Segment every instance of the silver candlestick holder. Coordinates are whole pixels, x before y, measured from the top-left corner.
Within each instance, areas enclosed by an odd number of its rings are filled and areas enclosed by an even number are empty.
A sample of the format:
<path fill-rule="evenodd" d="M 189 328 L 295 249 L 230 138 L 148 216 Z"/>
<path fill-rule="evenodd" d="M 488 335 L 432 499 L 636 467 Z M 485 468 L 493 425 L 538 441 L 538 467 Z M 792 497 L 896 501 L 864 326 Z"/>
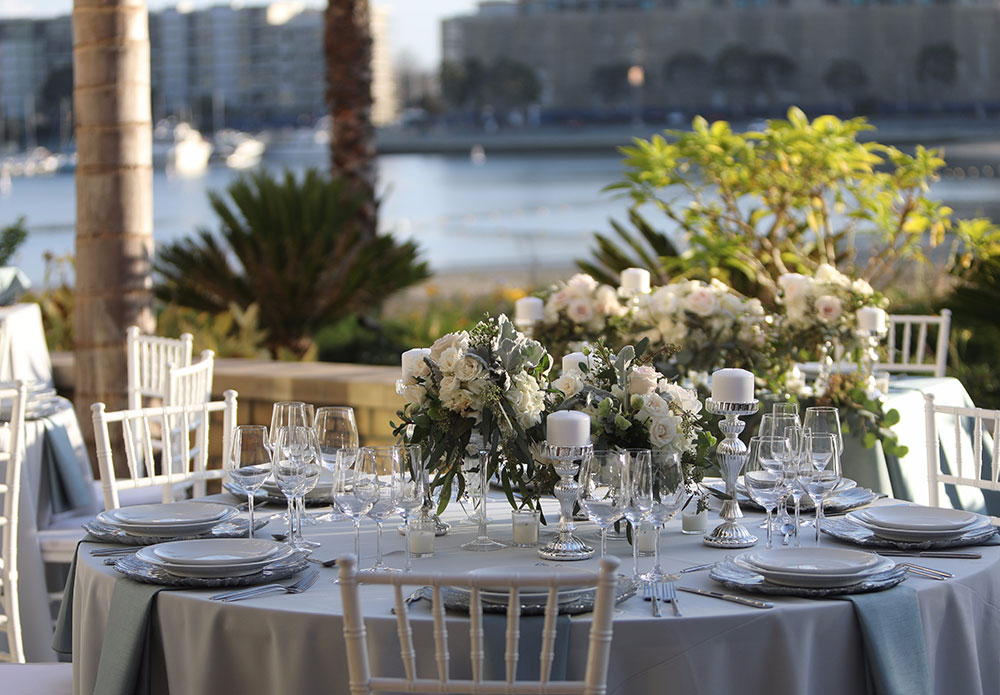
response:
<path fill-rule="evenodd" d="M 855 333 L 860 339 L 861 348 L 860 375 L 866 390 L 866 394 L 869 398 L 876 399 L 884 395 L 878 387 L 875 371 L 879 361 L 878 345 L 888 332 L 885 330 L 879 331 L 859 330 Z"/>
<path fill-rule="evenodd" d="M 752 415 L 758 411 L 759 402 L 755 400 L 748 402 L 722 402 L 708 398 L 706 402 L 707 411 L 725 417 L 719 424 L 719 429 L 726 437 L 716 446 L 716 459 L 725 482 L 728 499 L 724 500 L 720 514 L 725 521 L 703 537 L 703 543 L 708 546 L 727 549 L 749 548 L 757 543 L 758 539 L 736 520 L 743 517 L 737 498 L 737 479 L 747 460 L 748 454 L 746 445 L 738 438 L 745 426 L 740 417 Z"/>
<path fill-rule="evenodd" d="M 545 545 L 538 550 L 538 555 L 544 559 L 560 561 L 572 561 L 590 559 L 596 551 L 572 533 L 575 529 L 573 518 L 573 507 L 581 492 L 581 485 L 575 479 L 582 462 L 593 455 L 593 444 L 579 446 L 552 446 L 546 443 L 542 448 L 542 455 L 547 458 L 560 478 L 554 488 L 554 493 L 560 504 L 560 517 L 556 536 Z"/>

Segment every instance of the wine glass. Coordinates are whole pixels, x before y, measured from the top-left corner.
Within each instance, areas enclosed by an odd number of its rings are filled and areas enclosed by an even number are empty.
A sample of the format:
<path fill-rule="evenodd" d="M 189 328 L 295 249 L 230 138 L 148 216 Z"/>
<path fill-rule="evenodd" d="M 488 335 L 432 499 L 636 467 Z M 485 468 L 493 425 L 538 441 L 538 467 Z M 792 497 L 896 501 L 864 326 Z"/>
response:
<path fill-rule="evenodd" d="M 248 500 L 249 526 L 248 537 L 253 539 L 255 522 L 254 513 L 254 493 L 260 487 L 271 472 L 272 458 L 269 442 L 269 435 L 266 427 L 257 425 L 241 425 L 234 428 L 232 447 L 226 466 L 230 480 L 246 494 Z"/>
<path fill-rule="evenodd" d="M 341 450 L 343 450 L 345 459 L 350 460 L 357 455 L 359 447 L 359 437 L 353 407 L 322 407 L 317 410 L 313 421 L 323 467 L 335 475 Z M 340 521 L 347 517 L 332 510 L 330 513 L 320 516 L 317 520 L 326 521 Z"/>
<path fill-rule="evenodd" d="M 748 457 L 743 477 L 746 494 L 755 502 L 765 509 L 767 517 L 765 525 L 767 534 L 766 541 L 766 549 L 772 549 L 772 514 L 783 493 L 783 476 L 780 466 L 776 469 L 771 465 L 765 455 L 771 447 L 775 438 L 770 438 L 757 436 L 751 437 L 748 452 Z"/>
<path fill-rule="evenodd" d="M 685 484 L 680 454 L 674 451 L 654 450 L 652 454 L 652 504 L 648 516 L 655 529 L 654 565 L 651 571 L 642 575 L 643 580 L 649 582 L 663 582 L 676 580 L 676 576 L 664 572 L 660 565 L 660 540 L 663 528 L 685 504 L 689 495 Z"/>
<path fill-rule="evenodd" d="M 779 415 L 789 415 L 798 418 L 799 412 L 799 407 L 797 402 L 778 402 L 773 404 L 772 409 L 772 414 Z"/>
<path fill-rule="evenodd" d="M 843 454 L 843 439 L 838 409 L 830 406 L 817 406 L 806 409 L 802 426 L 814 434 L 834 434 L 837 444 L 838 457 Z"/>
<path fill-rule="evenodd" d="M 273 404 L 272 412 L 271 429 L 272 445 L 273 447 L 277 429 L 282 426 L 289 426 L 302 425 L 308 427 L 312 427 L 314 411 L 314 406 L 300 401 L 286 401 Z M 318 523 L 311 515 L 305 513 L 304 497 L 295 501 L 295 508 L 299 521 L 311 525 Z"/>
<path fill-rule="evenodd" d="M 632 527 L 633 571 L 633 577 L 638 579 L 638 549 L 639 529 L 642 522 L 648 517 L 652 504 L 652 481 L 651 460 L 652 452 L 648 449 L 627 449 L 626 454 L 626 473 L 628 477 L 626 483 L 626 494 L 623 506 L 623 514 Z"/>
<path fill-rule="evenodd" d="M 823 504 L 840 482 L 841 478 L 841 464 L 837 439 L 834 434 L 809 432 L 804 436 L 803 447 L 804 462 L 801 468 L 800 480 L 802 480 L 806 491 L 815 502 L 816 512 L 816 544 L 820 543 L 821 526 L 823 518 Z"/>
<path fill-rule="evenodd" d="M 335 505 L 348 517 L 352 520 L 354 527 L 354 556 L 360 559 L 360 533 L 361 519 L 369 513 L 378 497 L 377 475 L 374 461 L 369 457 L 358 454 L 352 456 L 342 448 L 338 453 L 339 460 L 336 469 L 332 494 Z"/>
<path fill-rule="evenodd" d="M 412 553 L 409 536 L 411 519 L 418 515 L 428 496 L 428 489 L 426 470 L 423 465 L 421 445 L 409 445 L 404 448 L 403 469 L 400 482 L 400 494 L 398 504 L 400 513 L 404 520 L 403 526 L 406 538 L 406 565 L 404 571 L 410 572 L 412 568 Z"/>
<path fill-rule="evenodd" d="M 398 513 L 401 491 L 402 469 L 402 447 L 395 445 L 384 446 L 362 447 L 359 453 L 359 458 L 364 459 L 364 468 L 374 473 L 375 492 L 373 504 L 366 514 L 376 522 L 377 531 L 376 542 L 376 563 L 366 571 L 392 571 L 383 561 L 382 546 L 383 525 L 386 518 Z"/>
<path fill-rule="evenodd" d="M 311 428 L 300 425 L 278 427 L 272 466 L 272 472 L 276 484 L 288 500 L 288 540 L 292 546 L 301 551 L 308 551 L 320 544 L 302 538 L 299 516 L 296 512 L 295 503 L 315 486 L 320 474 L 319 454 L 314 432 Z"/>
<path fill-rule="evenodd" d="M 620 451 L 610 450 L 598 450 L 584 463 L 580 476 L 582 491 L 580 502 L 581 507 L 591 521 L 599 526 L 601 533 L 601 557 L 606 556 L 607 531 L 610 526 L 623 517 L 623 509 L 626 496 L 626 484 L 628 480 L 626 470 L 626 454 Z"/>
<path fill-rule="evenodd" d="M 791 426 L 799 424 L 798 416 L 784 413 L 765 413 L 761 418 L 757 434 L 760 436 L 780 436 L 783 432 L 785 427 Z"/>
<path fill-rule="evenodd" d="M 802 461 L 802 449 L 804 430 L 801 426 L 793 425 L 785 428 L 784 434 L 787 445 L 782 461 L 783 486 L 784 492 L 782 503 L 791 495 L 794 505 L 794 518 L 792 522 L 792 533 L 794 537 L 796 548 L 800 545 L 799 536 L 800 524 L 801 498 L 804 491 L 798 479 L 798 467 Z"/>

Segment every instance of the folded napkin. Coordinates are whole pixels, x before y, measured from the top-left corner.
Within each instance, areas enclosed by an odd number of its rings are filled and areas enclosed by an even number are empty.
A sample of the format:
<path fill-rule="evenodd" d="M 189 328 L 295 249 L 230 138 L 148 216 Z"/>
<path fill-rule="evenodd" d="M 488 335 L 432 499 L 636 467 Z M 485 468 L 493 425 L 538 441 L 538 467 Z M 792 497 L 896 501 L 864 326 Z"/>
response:
<path fill-rule="evenodd" d="M 518 644 L 517 680 L 540 680 L 540 660 L 544 622 L 544 616 L 521 616 L 520 621 L 520 636 Z M 493 614 L 483 613 L 484 646 L 484 679 L 506 681 L 506 665 L 505 660 L 507 616 L 503 614 Z M 570 618 L 565 615 L 559 615 L 556 621 L 556 634 L 553 645 L 553 661 L 549 681 L 565 681 L 566 677 L 569 643 Z"/>
<path fill-rule="evenodd" d="M 916 590 L 903 586 L 897 586 L 885 591 L 841 596 L 837 598 L 852 602 L 860 625 L 869 674 L 876 695 L 932 695 L 926 646 Z"/>
<path fill-rule="evenodd" d="M 43 463 L 49 481 L 50 501 L 54 514 L 76 509 L 90 509 L 93 504 L 93 490 L 85 479 L 72 444 L 65 428 L 48 418 L 44 418 Z"/>

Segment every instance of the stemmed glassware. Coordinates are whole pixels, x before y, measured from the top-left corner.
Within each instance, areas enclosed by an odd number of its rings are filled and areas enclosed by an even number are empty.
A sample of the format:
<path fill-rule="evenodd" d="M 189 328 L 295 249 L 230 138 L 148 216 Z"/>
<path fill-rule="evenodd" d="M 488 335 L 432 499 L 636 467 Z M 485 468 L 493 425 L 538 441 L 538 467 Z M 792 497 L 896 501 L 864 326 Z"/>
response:
<path fill-rule="evenodd" d="M 319 454 L 314 431 L 310 428 L 300 425 L 278 427 L 275 443 L 272 470 L 275 483 L 288 500 L 288 542 L 299 551 L 308 551 L 320 544 L 302 538 L 298 514 L 295 503 L 316 485 L 320 474 Z"/>
<path fill-rule="evenodd" d="M 477 538 L 462 545 L 463 550 L 479 552 L 486 552 L 504 549 L 505 545 L 489 538 L 487 529 L 486 494 L 489 477 L 489 462 L 490 452 L 483 450 L 479 452 L 479 463 L 476 480 L 479 488 L 479 503 L 477 515 Z"/>
<path fill-rule="evenodd" d="M 803 440 L 803 454 L 805 460 L 800 468 L 800 477 L 806 490 L 815 503 L 816 511 L 816 542 L 819 546 L 823 514 L 823 503 L 841 481 L 841 464 L 837 440 L 835 434 L 807 432 Z"/>
<path fill-rule="evenodd" d="M 335 476 L 337 472 L 337 466 L 342 454 L 344 460 L 351 461 L 356 457 L 359 449 L 359 437 L 353 407 L 322 407 L 317 410 L 313 421 L 323 467 L 328 470 Z M 332 510 L 329 514 L 321 515 L 317 520 L 324 521 L 340 521 L 347 517 Z"/>
<path fill-rule="evenodd" d="M 744 487 L 747 494 L 752 500 L 763 507 L 767 515 L 766 528 L 766 549 L 772 549 L 772 514 L 784 492 L 782 470 L 779 465 L 776 469 L 770 462 L 774 456 L 774 446 L 784 442 L 784 438 L 764 437 L 751 437 L 748 452 L 748 458 L 744 471 Z"/>
<path fill-rule="evenodd" d="M 311 427 L 313 420 L 313 406 L 300 401 L 276 402 L 272 408 L 272 416 L 270 430 L 272 449 L 276 446 L 277 433 L 279 428 L 285 426 L 300 426 Z M 297 512 L 299 523 L 315 524 L 317 522 L 311 516 L 304 514 L 304 496 L 302 500 L 296 500 L 294 508 Z M 311 541 L 305 543 L 315 546 L 319 546 Z"/>
<path fill-rule="evenodd" d="M 400 513 L 404 520 L 404 526 L 406 537 L 406 562 L 405 571 L 410 572 L 412 568 L 412 551 L 410 543 L 410 522 L 413 517 L 418 515 L 428 495 L 428 487 L 427 474 L 423 464 L 422 449 L 420 445 L 408 445 L 403 450 L 404 457 L 400 485 L 400 492 L 398 504 Z"/>
<path fill-rule="evenodd" d="M 626 455 L 623 451 L 607 450 L 594 451 L 590 459 L 584 462 L 580 475 L 582 490 L 580 501 L 581 507 L 591 521 L 599 526 L 601 533 L 601 557 L 606 556 L 607 534 L 608 528 L 617 521 L 623 518 L 623 509 L 627 494 L 626 486 L 628 479 L 626 468 Z"/>
<path fill-rule="evenodd" d="M 369 517 L 375 521 L 377 530 L 376 543 L 376 563 L 367 571 L 389 571 L 393 569 L 388 567 L 383 560 L 382 546 L 383 526 L 385 519 L 399 512 L 399 504 L 401 492 L 402 468 L 402 447 L 394 445 L 361 448 L 359 458 L 364 459 L 363 467 L 374 474 L 373 480 L 376 486 L 373 504 L 367 513 Z"/>
<path fill-rule="evenodd" d="M 334 479 L 333 490 L 333 499 L 336 506 L 354 523 L 354 555 L 360 559 L 360 533 L 361 519 L 369 513 L 378 498 L 378 480 L 374 460 L 369 456 L 349 455 L 343 449 L 338 452 L 339 459 Z"/>
<path fill-rule="evenodd" d="M 638 558 L 639 530 L 642 522 L 648 517 L 652 504 L 652 479 L 651 460 L 652 452 L 648 449 L 630 449 L 625 452 L 626 456 L 626 488 L 623 509 L 624 518 L 629 522 L 632 528 L 633 572 L 633 578 L 639 579 Z"/>
<path fill-rule="evenodd" d="M 802 424 L 803 428 L 814 434 L 833 434 L 836 440 L 838 456 L 843 454 L 843 439 L 839 417 L 839 412 L 836 407 L 826 406 L 807 407 Z"/>
<path fill-rule="evenodd" d="M 660 540 L 663 528 L 677 513 L 684 505 L 688 497 L 688 492 L 685 484 L 680 454 L 676 452 L 655 449 L 652 453 L 652 503 L 648 517 L 655 529 L 654 565 L 651 571 L 642 575 L 643 580 L 649 582 L 663 582 L 676 580 L 675 576 L 664 572 L 660 565 Z"/>
<path fill-rule="evenodd" d="M 784 480 L 785 499 L 789 495 L 793 498 L 794 508 L 793 532 L 795 547 L 800 547 L 799 533 L 801 522 L 801 498 L 804 491 L 798 476 L 798 468 L 802 462 L 802 449 L 804 430 L 801 426 L 793 425 L 785 428 L 784 435 L 787 444 L 782 462 L 782 472 Z"/>
<path fill-rule="evenodd" d="M 260 487 L 271 472 L 272 458 L 269 442 L 269 434 L 266 427 L 257 425 L 241 425 L 234 428 L 231 454 L 226 464 L 230 480 L 238 487 L 247 494 L 249 518 L 248 538 L 253 538 L 255 522 L 254 511 L 254 494 Z"/>
<path fill-rule="evenodd" d="M 792 402 L 779 402 L 772 405 L 772 414 L 779 415 L 785 415 L 794 416 L 797 420 L 799 413 L 799 408 L 798 403 Z"/>

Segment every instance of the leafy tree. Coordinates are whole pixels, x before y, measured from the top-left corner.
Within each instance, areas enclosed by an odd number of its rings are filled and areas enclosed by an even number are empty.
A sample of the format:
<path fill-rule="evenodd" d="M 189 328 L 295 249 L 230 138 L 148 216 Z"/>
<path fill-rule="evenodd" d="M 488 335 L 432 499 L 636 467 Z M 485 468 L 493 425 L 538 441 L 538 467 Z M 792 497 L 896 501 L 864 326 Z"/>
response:
<path fill-rule="evenodd" d="M 165 302 L 217 314 L 231 311 L 234 306 L 245 312 L 254 304 L 258 307 L 257 325 L 266 334 L 265 345 L 274 357 L 286 350 L 297 357 L 310 353 L 317 330 L 343 318 L 376 307 L 386 296 L 428 277 L 426 264 L 417 260 L 417 247 L 413 242 L 399 243 L 390 235 L 369 235 L 356 214 L 363 201 L 344 178 L 326 176 L 313 169 L 298 178 L 286 171 L 282 177 L 273 177 L 263 171 L 240 177 L 227 188 L 227 196 L 209 193 L 210 201 L 221 222 L 218 235 L 201 228 L 194 236 L 162 246 L 153 265 L 160 276 L 156 295 Z"/>
<path fill-rule="evenodd" d="M 862 97 L 868 81 L 866 73 L 860 64 L 850 59 L 839 59 L 830 64 L 824 76 L 824 84 L 839 97 L 848 111 L 853 111 L 858 100 Z"/>
<path fill-rule="evenodd" d="M 776 279 L 782 272 L 811 271 L 820 263 L 828 262 L 884 288 L 891 285 L 911 262 L 929 262 L 928 251 L 948 241 L 963 252 L 958 258 L 963 263 L 1000 243 L 1000 229 L 986 220 L 952 220 L 951 209 L 925 196 L 928 186 L 944 163 L 936 151 L 918 147 L 912 156 L 876 142 L 858 142 L 858 134 L 871 128 L 863 119 L 842 120 L 826 115 L 810 121 L 801 110 L 792 107 L 786 120 L 772 120 L 763 132 L 735 133 L 724 120 L 710 124 L 698 116 L 690 132 L 667 132 L 671 140 L 658 135 L 623 149 L 626 169 L 623 180 L 607 188 L 626 192 L 637 206 L 649 204 L 662 212 L 682 240 L 681 252 L 664 232 L 640 227 L 640 234 L 626 234 L 620 225 L 614 226 L 622 243 L 618 247 L 599 237 L 594 260 L 580 265 L 616 285 L 618 272 L 629 266 L 648 267 L 659 276 L 719 277 L 742 293 L 769 302 L 777 293 Z M 856 257 L 857 240 L 863 236 L 873 246 L 867 257 Z"/>
<path fill-rule="evenodd" d="M 27 237 L 27 230 L 25 224 L 25 217 L 21 216 L 13 223 L 0 230 L 0 266 L 8 265 L 10 260 Z"/>

